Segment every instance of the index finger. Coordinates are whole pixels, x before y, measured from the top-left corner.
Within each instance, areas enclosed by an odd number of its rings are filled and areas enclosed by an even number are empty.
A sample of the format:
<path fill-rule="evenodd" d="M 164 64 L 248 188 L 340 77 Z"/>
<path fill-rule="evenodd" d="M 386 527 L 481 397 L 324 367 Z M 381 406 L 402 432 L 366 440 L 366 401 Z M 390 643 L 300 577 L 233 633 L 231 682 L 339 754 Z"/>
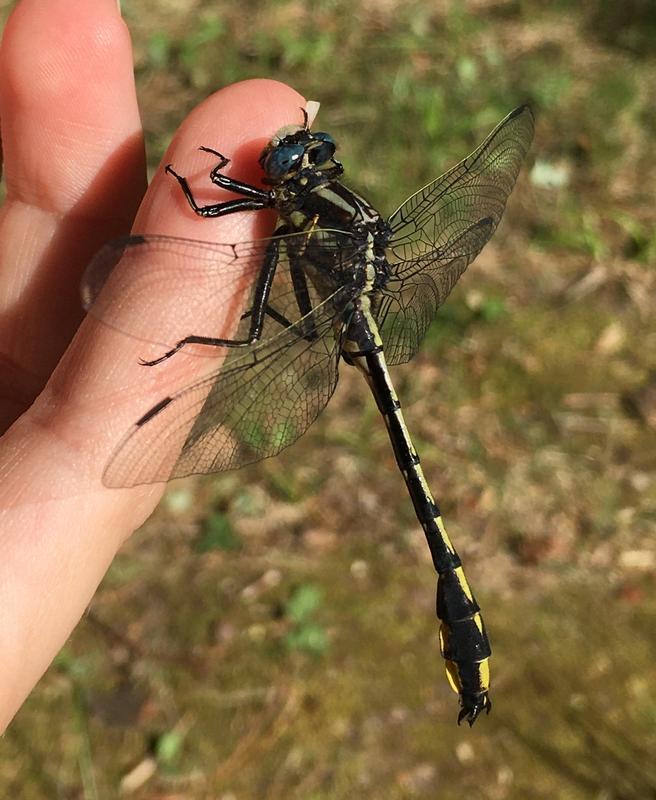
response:
<path fill-rule="evenodd" d="M 0 606 L 4 611 L 0 628 L 0 684 L 5 688 L 0 696 L 0 727 L 7 721 L 59 649 L 79 619 L 122 541 L 151 514 L 163 490 L 163 485 L 116 490 L 103 487 L 101 480 L 104 466 L 126 427 L 163 394 L 167 379 L 162 372 L 139 365 L 139 343 L 87 317 L 39 399 L 5 434 L 0 472 L 0 506 L 3 510 L 3 560 L 0 572 Z M 208 99 L 186 119 L 166 156 L 194 179 L 195 147 L 211 134 L 226 153 L 234 153 L 233 172 L 245 179 L 258 180 L 253 156 L 280 126 L 298 120 L 304 100 L 292 89 L 271 81 L 251 81 L 226 88 Z M 137 218 L 140 233 L 167 233 L 205 239 L 216 237 L 225 241 L 264 234 L 273 221 L 252 213 L 208 221 L 196 218 L 180 195 L 178 186 L 159 170 Z M 189 356 L 181 352 L 168 372 L 180 375 Z"/>

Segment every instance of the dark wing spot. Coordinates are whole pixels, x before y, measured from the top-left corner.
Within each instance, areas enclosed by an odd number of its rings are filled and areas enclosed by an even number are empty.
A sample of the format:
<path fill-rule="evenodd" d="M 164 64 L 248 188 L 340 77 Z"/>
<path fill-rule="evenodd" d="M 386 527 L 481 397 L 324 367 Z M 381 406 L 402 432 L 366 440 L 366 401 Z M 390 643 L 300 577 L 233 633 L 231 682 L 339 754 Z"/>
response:
<path fill-rule="evenodd" d="M 143 425 L 155 416 L 167 406 L 172 401 L 172 397 L 169 396 L 164 398 L 143 415 L 135 424 L 138 428 Z"/>

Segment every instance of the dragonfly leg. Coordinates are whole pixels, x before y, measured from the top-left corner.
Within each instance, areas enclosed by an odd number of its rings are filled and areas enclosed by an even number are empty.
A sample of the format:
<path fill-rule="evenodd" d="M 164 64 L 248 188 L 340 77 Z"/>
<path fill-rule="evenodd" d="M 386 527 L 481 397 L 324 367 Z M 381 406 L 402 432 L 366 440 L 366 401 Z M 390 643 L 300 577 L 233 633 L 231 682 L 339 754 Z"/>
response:
<path fill-rule="evenodd" d="M 312 311 L 312 306 L 310 300 L 305 272 L 297 259 L 290 259 L 290 272 L 296 300 L 301 317 L 304 317 Z M 309 341 L 313 341 L 317 339 L 317 333 L 312 320 L 310 320 L 308 325 L 304 325 L 303 337 Z"/>
<path fill-rule="evenodd" d="M 301 262 L 302 251 L 294 254 L 289 253 L 290 276 L 291 276 L 294 293 L 297 305 L 301 318 L 305 317 L 313 310 L 309 294 L 306 275 Z M 310 324 L 310 330 L 302 330 L 301 335 L 308 341 L 314 341 L 317 337 L 317 333 L 313 321 Z M 283 225 L 275 232 L 283 235 L 290 232 L 287 226 Z M 309 326 L 303 326 L 305 329 Z"/>
<path fill-rule="evenodd" d="M 215 172 L 223 168 L 229 164 L 231 160 L 216 150 L 205 146 L 199 146 L 199 151 L 207 152 L 214 155 L 218 157 L 220 162 L 213 170 L 211 174 L 211 178 L 213 179 L 214 172 Z"/>
<path fill-rule="evenodd" d="M 227 190 L 250 197 L 266 201 L 270 199 L 270 192 L 243 182 L 221 174 L 221 170 L 230 163 L 229 159 L 216 150 L 204 146 L 200 146 L 199 150 L 215 155 L 219 158 L 219 162 L 212 170 L 210 174 L 210 180 L 215 184 Z"/>
<path fill-rule="evenodd" d="M 284 328 L 287 329 L 292 327 L 293 323 L 271 306 L 267 304 L 265 308 L 265 315 L 268 316 Z M 241 318 L 242 320 L 248 318 L 253 313 L 253 309 L 250 309 L 244 313 Z"/>
<path fill-rule="evenodd" d="M 268 304 L 265 309 L 265 315 L 268 316 L 285 329 L 294 328 L 294 324 L 282 314 Z M 316 341 L 317 337 L 316 333 L 308 334 L 304 334 L 299 331 L 300 337 L 309 342 Z M 249 318 L 253 310 L 249 310 L 242 315 L 241 319 Z"/>
<path fill-rule="evenodd" d="M 301 317 L 305 317 L 313 310 L 310 300 L 306 277 L 299 260 L 290 256 L 290 272 L 297 306 Z M 291 328 L 294 324 L 274 308 L 267 304 L 263 312 L 268 315 L 285 328 Z M 308 341 L 314 341 L 318 338 L 313 322 L 310 330 L 300 330 L 301 336 Z M 288 227 L 283 225 L 276 230 L 275 235 L 280 236 L 289 232 Z M 242 319 L 253 314 L 253 308 L 243 315 Z"/>
<path fill-rule="evenodd" d="M 186 178 L 177 174 L 169 163 L 164 170 L 176 179 L 181 187 L 186 198 L 194 213 L 203 217 L 218 217 L 246 210 L 257 210 L 271 207 L 273 202 L 268 193 L 263 191 L 257 195 L 251 194 L 246 197 L 203 206 L 197 204 Z M 247 194 L 241 190 L 248 185 L 233 181 L 230 186 L 223 187 L 239 193 Z M 255 192 L 255 187 L 248 187 Z"/>
<path fill-rule="evenodd" d="M 168 359 L 174 355 L 186 345 L 191 344 L 198 344 L 215 347 L 235 348 L 248 346 L 259 340 L 262 333 L 263 321 L 279 255 L 279 240 L 273 238 L 268 246 L 265 257 L 254 291 L 254 302 L 250 311 L 251 321 L 247 338 L 243 339 L 231 339 L 194 335 L 190 335 L 178 341 L 174 347 L 156 359 L 148 361 L 141 358 L 140 363 L 144 366 L 154 366 Z"/>
<path fill-rule="evenodd" d="M 143 366 L 154 366 L 170 358 L 178 352 L 185 346 L 191 344 L 198 344 L 216 347 L 226 347 L 230 348 L 237 347 L 243 347 L 252 343 L 247 340 L 234 340 L 212 337 L 194 335 L 190 335 L 178 341 L 174 347 L 156 359 L 152 360 L 139 359 L 139 363 Z"/>

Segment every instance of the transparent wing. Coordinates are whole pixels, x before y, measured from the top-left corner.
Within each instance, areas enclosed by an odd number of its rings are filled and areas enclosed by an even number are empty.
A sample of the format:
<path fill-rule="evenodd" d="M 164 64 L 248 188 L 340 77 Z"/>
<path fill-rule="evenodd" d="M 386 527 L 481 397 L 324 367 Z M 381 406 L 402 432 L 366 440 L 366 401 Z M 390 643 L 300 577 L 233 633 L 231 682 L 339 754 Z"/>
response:
<path fill-rule="evenodd" d="M 247 339 L 258 278 L 273 246 L 276 251 L 277 267 L 265 309 L 262 336 L 256 342 L 240 347 L 191 345 L 161 364 L 148 369 L 164 370 L 187 353 L 211 356 L 215 362 L 207 373 L 161 399 L 136 422 L 121 441 L 102 477 L 107 486 L 121 487 L 161 481 L 190 474 L 227 470 L 277 453 L 300 437 L 324 407 L 335 388 L 342 333 L 348 321 L 353 288 L 321 285 L 320 291 L 304 276 L 304 298 L 299 301 L 298 268 L 315 247 L 337 274 L 348 267 L 360 245 L 341 233 L 338 243 L 333 235 L 316 230 L 310 235 L 293 235 L 233 245 L 198 242 L 167 237 L 133 237 L 106 247 L 93 261 L 83 278 L 82 295 L 89 312 L 106 324 L 144 342 L 145 361 L 153 359 L 190 334 L 236 340 Z M 296 265 L 296 287 L 290 276 Z"/>
<path fill-rule="evenodd" d="M 277 267 L 270 293 L 269 305 L 272 311 L 264 316 L 263 339 L 276 335 L 284 326 L 279 321 L 281 317 L 291 323 L 297 321 L 302 315 L 290 274 L 290 261 L 294 253 L 320 246 L 322 258 L 337 270 L 355 256 L 357 246 L 348 234 L 341 233 L 338 243 L 330 231 L 315 230 L 310 234 L 295 234 L 233 244 L 206 242 L 163 236 L 134 236 L 112 242 L 99 251 L 85 271 L 81 287 L 83 305 L 89 314 L 109 326 L 154 347 L 144 348 L 144 360 L 153 360 L 190 335 L 241 340 L 248 337 L 258 277 L 272 246 L 277 249 Z M 216 348 L 194 345 L 185 347 L 185 352 L 216 358 Z M 309 308 L 315 308 L 325 297 L 309 282 L 307 300 Z"/>
<path fill-rule="evenodd" d="M 532 112 L 528 106 L 521 106 L 508 115 L 473 153 L 451 169 L 410 197 L 389 219 L 392 234 L 387 253 L 391 268 L 391 278 L 375 309 L 388 363 L 394 364 L 406 362 L 415 354 L 436 311 L 443 303 L 461 275 L 492 236 L 500 220 L 533 136 L 534 124 Z"/>
<path fill-rule="evenodd" d="M 298 439 L 315 419 L 330 399 L 337 382 L 342 333 L 349 320 L 347 290 L 338 290 L 309 314 L 275 336 L 243 350 L 230 352 L 223 365 L 205 377 L 162 400 L 142 417 L 131 429 L 120 444 L 106 469 L 103 479 L 107 486 L 121 487 L 168 480 L 175 477 L 233 469 L 278 453 Z"/>
<path fill-rule="evenodd" d="M 418 268 L 403 279 L 391 278 L 387 284 L 383 295 L 379 297 L 376 314 L 388 364 L 405 363 L 413 357 L 420 345 L 437 309 L 441 306 L 460 276 L 490 238 L 494 230 L 494 221 L 488 217 L 472 225 L 446 247 L 438 258 L 429 255 L 421 265 L 414 261 Z"/>

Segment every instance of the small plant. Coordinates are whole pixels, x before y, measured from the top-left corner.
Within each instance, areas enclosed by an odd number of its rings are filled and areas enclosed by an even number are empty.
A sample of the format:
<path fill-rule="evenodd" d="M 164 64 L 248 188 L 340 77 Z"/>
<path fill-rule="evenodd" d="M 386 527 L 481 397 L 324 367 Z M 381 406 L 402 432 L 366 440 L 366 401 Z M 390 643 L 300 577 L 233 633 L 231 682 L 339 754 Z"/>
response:
<path fill-rule="evenodd" d="M 304 584 L 296 589 L 285 606 L 285 616 L 291 622 L 291 627 L 285 639 L 286 643 L 290 650 L 299 650 L 319 655 L 323 654 L 328 646 L 328 638 L 325 628 L 313 619 L 315 614 L 322 602 L 322 592 L 318 587 L 310 584 Z"/>

